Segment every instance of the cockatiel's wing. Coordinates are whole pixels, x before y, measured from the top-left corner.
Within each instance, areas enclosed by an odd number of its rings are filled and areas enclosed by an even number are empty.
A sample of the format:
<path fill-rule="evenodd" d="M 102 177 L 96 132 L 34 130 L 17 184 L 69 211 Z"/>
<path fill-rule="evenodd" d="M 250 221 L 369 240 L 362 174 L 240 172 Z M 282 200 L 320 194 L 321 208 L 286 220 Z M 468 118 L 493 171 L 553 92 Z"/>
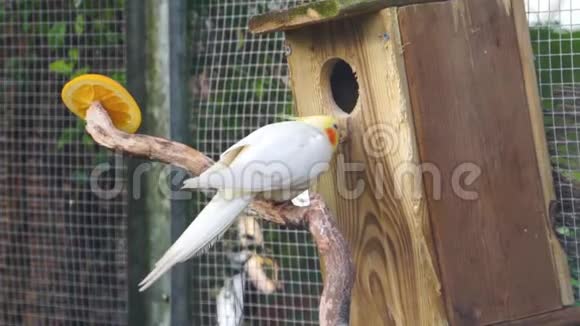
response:
<path fill-rule="evenodd" d="M 255 131 L 231 147 L 222 154 L 218 163 L 196 178 L 186 180 L 184 188 L 204 188 L 227 189 L 245 192 L 259 192 L 282 189 L 299 188 L 307 187 L 308 182 L 316 177 L 326 170 L 333 153 L 333 149 L 325 134 L 315 127 L 299 121 L 289 121 L 268 125 Z"/>

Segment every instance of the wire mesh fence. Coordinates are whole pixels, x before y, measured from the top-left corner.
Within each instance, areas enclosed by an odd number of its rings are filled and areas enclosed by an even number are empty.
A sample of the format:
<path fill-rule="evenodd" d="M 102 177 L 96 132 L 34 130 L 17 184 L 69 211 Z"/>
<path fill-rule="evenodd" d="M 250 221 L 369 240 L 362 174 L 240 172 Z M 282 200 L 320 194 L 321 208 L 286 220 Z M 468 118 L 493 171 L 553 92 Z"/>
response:
<path fill-rule="evenodd" d="M 109 75 L 121 82 L 125 81 L 125 2 L 121 0 L 22 0 L 0 2 L 0 325 L 79 325 L 92 324 L 127 325 L 127 252 L 126 248 L 127 200 L 125 192 L 111 200 L 98 199 L 88 185 L 89 173 L 96 165 L 114 159 L 98 147 L 83 133 L 83 127 L 63 108 L 58 95 L 65 81 L 76 75 L 90 71 Z M 283 33 L 252 37 L 245 28 L 250 15 L 298 4 L 301 0 L 208 0 L 195 3 L 190 13 L 193 57 L 191 62 L 192 128 L 196 147 L 214 158 L 234 142 L 258 127 L 274 121 L 281 114 L 291 112 L 292 104 L 284 53 Z M 317 325 L 318 300 L 322 287 L 322 278 L 316 249 L 306 232 L 245 220 L 239 223 L 207 254 L 192 261 L 193 284 L 192 321 L 194 325 L 215 325 L 225 300 L 236 299 L 246 325 Z M 557 195 L 561 204 L 555 228 L 568 254 L 576 297 L 580 299 L 580 249 L 580 4 L 573 1 L 526 0 L 531 27 L 530 31 L 535 54 Z M 103 188 L 123 180 L 123 168 L 117 167 L 100 179 Z M 199 208 L 208 201 L 203 195 L 197 195 Z M 239 284 L 243 290 L 241 299 L 235 295 Z"/>
<path fill-rule="evenodd" d="M 247 31 L 247 21 L 252 15 L 297 4 L 297 1 L 207 1 L 195 8 L 194 33 L 200 33 L 194 44 L 194 72 L 191 82 L 194 98 L 193 108 L 194 138 L 198 149 L 215 158 L 236 141 L 261 126 L 279 120 L 279 115 L 291 113 L 292 103 L 284 52 L 282 33 L 257 37 Z M 318 301 L 322 288 L 322 282 L 316 249 L 307 232 L 260 224 L 251 232 L 254 242 L 252 247 L 241 245 L 239 239 L 248 235 L 248 227 L 234 228 L 207 254 L 194 261 L 194 283 L 193 324 L 212 325 L 219 321 L 221 298 L 233 276 L 240 275 L 245 281 L 242 301 L 245 322 L 250 325 L 318 325 Z M 240 255 L 266 257 L 270 268 L 269 279 L 275 282 L 275 291 L 269 291 L 267 283 L 251 282 L 252 270 L 247 263 L 235 262 Z M 201 198 L 199 205 L 205 204 L 205 198 Z"/>
<path fill-rule="evenodd" d="M 568 256 L 576 300 L 580 299 L 580 290 L 578 281 L 580 276 L 580 152 L 580 3 L 573 1 L 549 1 L 527 0 L 526 4 L 530 23 L 530 31 L 544 113 L 544 122 L 550 150 L 557 200 L 561 202 L 554 226 Z"/>
<path fill-rule="evenodd" d="M 98 200 L 88 188 L 89 173 L 96 163 L 108 160 L 108 153 L 97 148 L 83 133 L 83 127 L 62 106 L 59 96 L 62 84 L 72 76 L 89 71 L 97 71 L 123 78 L 125 61 L 123 7 L 122 1 L 42 1 L 0 1 L 0 325 L 70 325 L 93 324 L 123 325 L 126 321 L 126 266 L 125 235 L 126 213 L 124 195 L 109 201 Z M 122 176 L 122 171 L 102 177 L 102 182 L 109 183 Z"/>
<path fill-rule="evenodd" d="M 290 112 L 291 99 L 288 88 L 288 79 L 283 52 L 283 37 L 280 33 L 260 37 L 250 36 L 245 28 L 248 17 L 257 13 L 296 4 L 297 2 L 248 0 L 235 2 L 221 1 L 207 2 L 197 8 L 198 22 L 197 30 L 203 30 L 203 35 L 196 47 L 198 51 L 194 63 L 197 71 L 192 80 L 193 93 L 197 96 L 194 104 L 195 138 L 201 150 L 215 157 L 238 139 L 260 126 L 273 121 L 278 114 Z M 532 0 L 528 0 L 528 14 L 545 112 L 546 124 L 555 171 L 554 175 L 558 200 L 562 203 L 556 227 L 569 256 L 576 296 L 579 290 L 577 286 L 579 258 L 576 221 L 579 217 L 580 156 L 578 132 L 578 109 L 580 86 L 576 85 L 580 64 L 580 34 L 570 30 L 580 27 L 580 8 L 574 8 L 571 1 L 568 7 Z M 281 268 L 288 271 L 280 280 L 291 284 L 312 284 L 313 288 L 305 293 L 296 288 L 291 292 L 279 291 L 270 302 L 263 294 L 260 302 L 250 302 L 259 309 L 245 312 L 244 316 L 250 324 L 291 323 L 316 323 L 316 298 L 321 288 L 320 277 L 310 266 L 316 266 L 316 251 L 307 244 L 309 255 L 290 255 Z M 194 264 L 198 269 L 193 275 L 209 275 L 199 278 L 204 286 L 195 286 L 196 299 L 193 319 L 206 323 L 217 320 L 215 299 L 228 276 L 234 274 L 237 268 L 232 268 L 229 257 L 238 240 L 235 229 L 214 251 Z M 263 246 L 276 258 L 288 256 L 282 253 L 295 247 L 295 243 L 280 238 L 290 231 L 268 228 L 263 232 L 273 240 Z M 300 304 L 311 313 L 304 315 L 300 307 L 289 305 L 295 295 L 304 298 L 305 294 L 312 299 Z M 286 318 L 288 314 L 309 317 L 305 319 Z M 313 260 L 307 265 L 296 264 L 305 258 Z M 307 234 L 291 230 L 300 236 L 307 242 Z M 266 313 L 276 313 L 276 318 L 262 315 Z M 256 301 L 254 288 L 248 292 Z M 309 275 L 306 283 L 300 273 Z"/>

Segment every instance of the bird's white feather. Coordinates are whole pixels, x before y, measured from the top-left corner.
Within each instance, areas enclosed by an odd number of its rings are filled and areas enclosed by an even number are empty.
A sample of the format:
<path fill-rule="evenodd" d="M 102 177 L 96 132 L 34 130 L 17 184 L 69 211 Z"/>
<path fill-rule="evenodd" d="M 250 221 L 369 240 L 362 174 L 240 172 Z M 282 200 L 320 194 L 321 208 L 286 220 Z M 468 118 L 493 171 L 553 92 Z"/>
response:
<path fill-rule="evenodd" d="M 198 177 L 187 180 L 183 188 L 200 188 L 231 189 L 244 192 L 261 192 L 275 190 L 282 190 L 307 189 L 309 181 L 313 180 L 325 171 L 332 156 L 333 149 L 326 135 L 320 130 L 308 124 L 298 121 L 288 121 L 268 125 L 255 131 L 231 147 L 223 153 L 219 162 L 219 168 L 213 168 L 203 173 Z"/>
<path fill-rule="evenodd" d="M 312 125 L 301 121 L 288 121 L 273 124 L 260 128 L 238 142 L 223 153 L 217 163 L 199 176 L 185 181 L 184 188 L 194 188 L 217 189 L 218 193 L 156 264 L 154 269 L 140 284 L 140 291 L 145 290 L 173 266 L 209 248 L 229 227 L 244 208 L 248 205 L 255 195 L 270 194 L 278 200 L 291 199 L 299 193 L 308 188 L 310 182 L 315 179 L 327 169 L 333 152 L 333 147 L 325 133 Z"/>
<path fill-rule="evenodd" d="M 245 209 L 252 200 L 253 196 L 248 194 L 239 195 L 235 197 L 227 196 L 222 192 L 218 192 L 210 202 L 205 207 L 196 218 L 156 264 L 154 269 L 150 273 L 139 285 L 142 292 L 149 287 L 166 272 L 172 268 L 177 263 L 182 262 L 208 249 L 224 233 L 235 220 L 238 215 Z"/>

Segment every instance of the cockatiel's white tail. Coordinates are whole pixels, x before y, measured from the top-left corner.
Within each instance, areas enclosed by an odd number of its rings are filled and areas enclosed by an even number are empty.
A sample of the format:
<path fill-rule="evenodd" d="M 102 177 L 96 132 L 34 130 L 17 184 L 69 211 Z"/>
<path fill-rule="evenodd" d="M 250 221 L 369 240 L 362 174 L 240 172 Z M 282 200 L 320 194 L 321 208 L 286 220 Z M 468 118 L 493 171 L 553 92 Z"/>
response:
<path fill-rule="evenodd" d="M 254 196 L 249 194 L 227 198 L 223 192 L 218 192 L 199 214 L 196 218 L 156 264 L 155 267 L 143 281 L 139 284 L 141 292 L 145 290 L 176 264 L 184 261 L 206 250 L 222 236 L 236 219 L 236 218 L 249 204 Z"/>

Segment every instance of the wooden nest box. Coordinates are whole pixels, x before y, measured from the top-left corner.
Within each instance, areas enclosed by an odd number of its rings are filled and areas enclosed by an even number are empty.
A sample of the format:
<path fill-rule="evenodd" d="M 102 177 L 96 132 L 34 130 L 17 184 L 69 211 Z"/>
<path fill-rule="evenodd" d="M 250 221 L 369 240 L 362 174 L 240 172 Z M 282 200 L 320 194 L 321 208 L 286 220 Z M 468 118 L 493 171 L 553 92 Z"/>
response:
<path fill-rule="evenodd" d="M 576 308 L 564 308 L 573 303 L 567 260 L 554 233 L 550 217 L 555 198 L 524 4 L 522 0 L 328 0 L 254 17 L 250 23 L 250 30 L 257 33 L 285 31 L 287 55 L 296 110 L 299 115 L 332 114 L 339 118 L 342 130 L 348 130 L 348 139 L 341 145 L 331 172 L 324 177 L 319 187 L 338 219 L 339 226 L 351 245 L 357 272 L 351 307 L 351 325 L 527 325 L 580 325 L 580 314 Z"/>

